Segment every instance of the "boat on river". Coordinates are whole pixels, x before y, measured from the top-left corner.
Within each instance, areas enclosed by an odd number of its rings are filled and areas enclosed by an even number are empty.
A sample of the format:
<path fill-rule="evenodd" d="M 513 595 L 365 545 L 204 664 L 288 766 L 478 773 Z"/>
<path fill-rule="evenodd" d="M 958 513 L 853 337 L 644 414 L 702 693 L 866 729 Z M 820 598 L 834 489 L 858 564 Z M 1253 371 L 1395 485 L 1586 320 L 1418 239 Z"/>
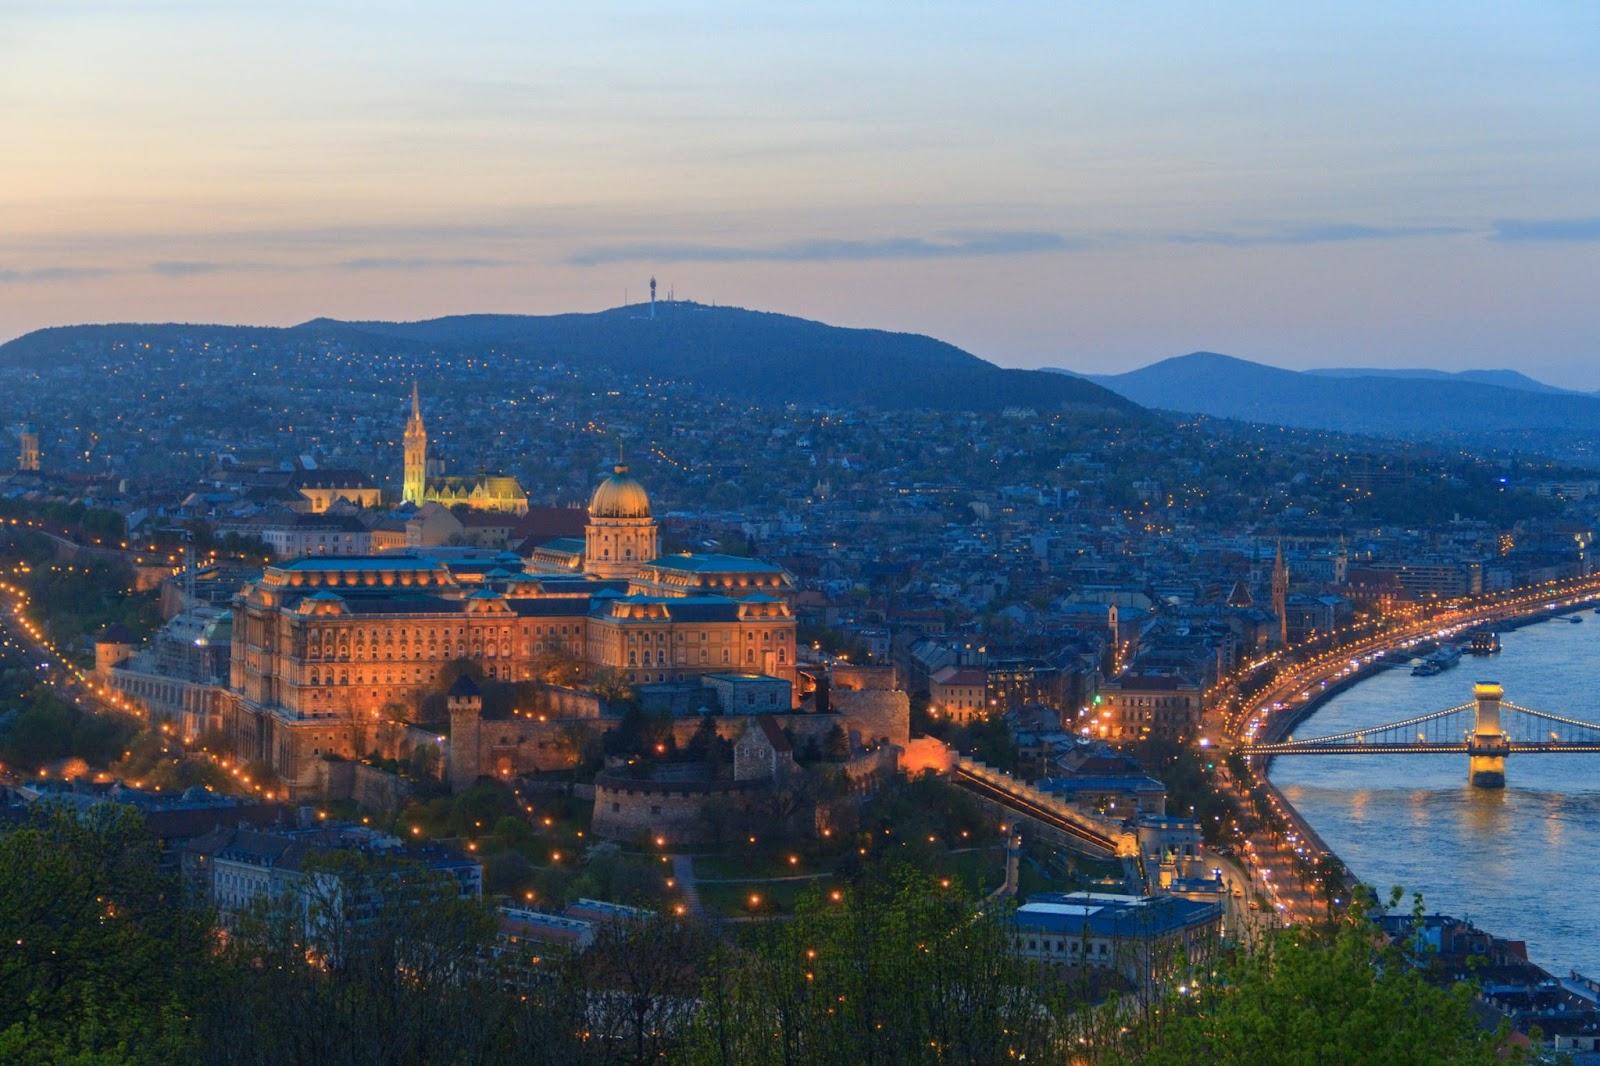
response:
<path fill-rule="evenodd" d="M 1424 658 L 1412 671 L 1412 676 L 1434 676 L 1458 665 L 1463 653 L 1461 646 L 1445 644 Z"/>
<path fill-rule="evenodd" d="M 1501 649 L 1501 643 L 1499 635 L 1494 629 L 1483 628 L 1472 631 L 1467 651 L 1474 656 L 1486 656 L 1497 654 Z"/>

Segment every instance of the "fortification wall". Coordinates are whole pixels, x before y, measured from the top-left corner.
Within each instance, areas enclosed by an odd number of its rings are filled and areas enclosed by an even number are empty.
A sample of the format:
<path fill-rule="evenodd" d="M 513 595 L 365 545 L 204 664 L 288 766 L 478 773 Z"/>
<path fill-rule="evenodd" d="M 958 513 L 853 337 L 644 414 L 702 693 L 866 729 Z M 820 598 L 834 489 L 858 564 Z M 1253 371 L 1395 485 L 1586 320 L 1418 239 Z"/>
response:
<path fill-rule="evenodd" d="M 319 760 L 316 769 L 316 790 L 321 797 L 329 801 L 350 800 L 365 809 L 388 812 L 398 810 L 410 795 L 410 784 L 398 775 L 361 763 L 348 760 Z"/>
<path fill-rule="evenodd" d="M 910 706 L 908 694 L 902 690 L 890 689 L 833 690 L 830 695 L 831 709 L 845 719 L 845 728 L 856 733 L 864 743 L 880 739 L 904 747 L 910 740 L 909 727 Z"/>
<path fill-rule="evenodd" d="M 721 830 L 739 820 L 757 817 L 765 808 L 768 789 L 739 782 L 691 783 L 631 781 L 603 773 L 595 781 L 592 831 L 598 836 L 610 839 L 646 842 L 662 839 L 670 846 L 714 844 Z"/>

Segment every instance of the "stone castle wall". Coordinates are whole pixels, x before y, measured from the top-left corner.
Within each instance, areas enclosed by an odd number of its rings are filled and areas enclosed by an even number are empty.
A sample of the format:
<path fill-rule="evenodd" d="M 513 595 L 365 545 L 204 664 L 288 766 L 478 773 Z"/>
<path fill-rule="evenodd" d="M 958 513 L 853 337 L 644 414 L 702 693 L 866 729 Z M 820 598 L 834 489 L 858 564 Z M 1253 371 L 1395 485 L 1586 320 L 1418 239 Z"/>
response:
<path fill-rule="evenodd" d="M 322 798 L 332 801 L 351 800 L 364 809 L 383 811 L 398 811 L 410 794 L 410 784 L 397 775 L 359 762 L 323 759 L 319 761 L 316 773 L 317 789 Z"/>
<path fill-rule="evenodd" d="M 845 720 L 845 728 L 857 734 L 864 744 L 880 739 L 904 747 L 909 741 L 909 720 L 910 710 L 908 694 L 904 690 L 884 689 L 835 690 L 829 694 L 832 711 Z"/>
<path fill-rule="evenodd" d="M 596 777 L 592 831 L 599 837 L 650 843 L 661 837 L 668 846 L 701 845 L 716 842 L 720 831 L 739 821 L 758 817 L 765 808 L 769 792 L 764 783 L 726 782 L 679 782 L 633 781 L 607 772 Z"/>

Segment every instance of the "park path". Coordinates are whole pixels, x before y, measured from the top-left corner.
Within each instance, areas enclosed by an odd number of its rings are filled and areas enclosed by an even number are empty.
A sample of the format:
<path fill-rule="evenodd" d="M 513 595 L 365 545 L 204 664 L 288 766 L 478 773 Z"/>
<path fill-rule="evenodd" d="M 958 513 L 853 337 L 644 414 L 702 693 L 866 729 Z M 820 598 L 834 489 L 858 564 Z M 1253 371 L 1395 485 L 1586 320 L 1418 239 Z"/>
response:
<path fill-rule="evenodd" d="M 703 906 L 698 892 L 692 856 L 685 854 L 674 854 L 671 859 L 673 875 L 683 894 L 685 903 L 690 915 L 696 918 L 703 917 Z"/>

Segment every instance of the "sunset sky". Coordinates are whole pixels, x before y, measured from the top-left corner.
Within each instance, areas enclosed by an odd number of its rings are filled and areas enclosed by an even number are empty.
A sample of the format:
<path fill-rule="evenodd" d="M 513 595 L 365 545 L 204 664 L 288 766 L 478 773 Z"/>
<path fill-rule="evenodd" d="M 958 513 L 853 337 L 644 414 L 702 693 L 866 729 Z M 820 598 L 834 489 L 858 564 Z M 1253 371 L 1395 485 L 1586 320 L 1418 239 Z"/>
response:
<path fill-rule="evenodd" d="M 46 325 L 119 319 L 291 323 L 316 316 L 417 318 L 450 313 L 591 311 L 642 297 L 651 273 L 684 297 L 935 335 L 1002 364 L 1114 371 L 1199 348 L 1293 366 L 1517 367 L 1559 383 L 1600 389 L 1600 5 L 1590 0 L 1443 4 L 704 3 L 642 4 L 5 1 L 0 14 L 0 340 Z"/>

